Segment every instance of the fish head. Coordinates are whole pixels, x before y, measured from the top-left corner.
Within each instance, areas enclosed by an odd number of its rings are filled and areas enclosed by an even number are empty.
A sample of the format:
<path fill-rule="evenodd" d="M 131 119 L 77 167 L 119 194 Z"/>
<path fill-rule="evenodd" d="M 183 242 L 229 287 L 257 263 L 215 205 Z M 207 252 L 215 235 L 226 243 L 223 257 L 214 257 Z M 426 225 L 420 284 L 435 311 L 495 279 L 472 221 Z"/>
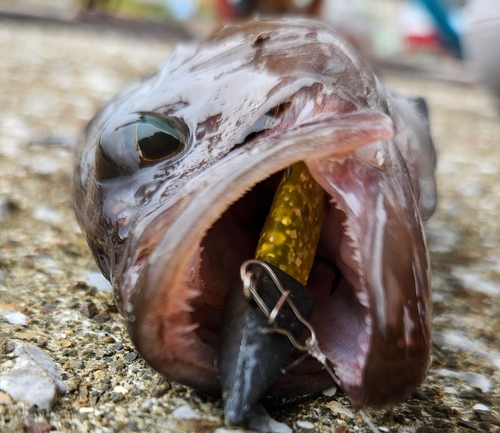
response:
<path fill-rule="evenodd" d="M 256 245 L 282 171 L 301 160 L 327 195 L 326 212 L 315 260 L 307 286 L 317 302 L 311 320 L 321 348 L 345 392 L 357 406 L 383 407 L 398 402 L 423 380 L 429 361 L 430 333 L 430 273 L 421 215 L 424 202 L 428 214 L 432 213 L 434 150 L 425 123 L 412 110 L 411 105 L 386 91 L 358 54 L 327 27 L 311 20 L 256 20 L 222 29 L 196 47 L 179 48 L 160 72 L 123 92 L 93 119 L 82 136 L 74 181 L 74 207 L 83 232 L 103 273 L 112 281 L 119 310 L 126 319 L 131 338 L 146 362 L 169 378 L 209 393 L 220 393 L 216 355 L 225 295 L 239 281 L 241 263 L 254 257 Z M 277 378 L 269 391 L 289 399 L 328 387 L 332 382 L 321 365 L 311 358 Z M 432 184 L 421 192 L 422 180 Z"/>

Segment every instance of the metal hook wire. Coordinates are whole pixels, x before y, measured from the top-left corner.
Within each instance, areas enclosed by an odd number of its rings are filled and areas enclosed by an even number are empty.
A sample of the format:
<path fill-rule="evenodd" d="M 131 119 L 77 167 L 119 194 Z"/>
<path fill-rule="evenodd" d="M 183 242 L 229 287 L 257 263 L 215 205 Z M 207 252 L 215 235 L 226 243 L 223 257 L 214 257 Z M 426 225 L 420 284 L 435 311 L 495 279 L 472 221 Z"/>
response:
<path fill-rule="evenodd" d="M 312 325 L 304 318 L 289 296 L 291 292 L 283 287 L 280 280 L 270 266 L 266 263 L 259 260 L 252 259 L 246 261 L 241 265 L 240 272 L 240 276 L 243 283 L 243 289 L 244 295 L 247 300 L 253 299 L 265 315 L 269 321 L 270 328 L 265 329 L 264 332 L 273 332 L 281 334 L 287 337 L 294 346 L 299 350 L 307 353 L 317 359 L 324 367 L 338 386 L 340 386 L 339 380 L 328 363 L 326 355 L 321 351 Z M 252 274 L 249 270 L 249 267 L 254 265 L 261 266 L 268 274 L 281 294 L 280 298 L 271 312 L 265 303 L 258 293 L 253 283 Z M 309 331 L 310 335 L 305 341 L 305 345 L 301 345 L 289 331 L 283 328 L 278 327 L 275 322 L 276 317 L 285 303 L 289 303 L 288 304 L 297 318 Z M 299 361 L 295 361 L 290 368 L 296 365 L 306 357 L 300 357 Z"/>

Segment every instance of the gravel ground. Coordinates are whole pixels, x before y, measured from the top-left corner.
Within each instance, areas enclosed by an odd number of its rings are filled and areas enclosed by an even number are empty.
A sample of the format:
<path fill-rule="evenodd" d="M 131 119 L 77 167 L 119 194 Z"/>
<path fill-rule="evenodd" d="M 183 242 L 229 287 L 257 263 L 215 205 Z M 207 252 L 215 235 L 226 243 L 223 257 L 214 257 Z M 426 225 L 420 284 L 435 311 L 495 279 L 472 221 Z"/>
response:
<path fill-rule="evenodd" d="M 25 341 L 41 349 L 52 359 L 67 389 L 48 412 L 31 403 L 23 403 L 0 391 L 0 431 L 46 432 L 50 430 L 83 432 L 142 431 L 221 433 L 234 430 L 223 427 L 221 401 L 209 399 L 191 389 L 167 381 L 150 369 L 133 349 L 106 285 L 96 278 L 96 269 L 73 217 L 69 188 L 73 159 L 72 149 L 36 142 L 49 136 L 74 138 L 95 110 L 132 79 L 155 71 L 167 57 L 173 46 L 167 42 L 115 34 L 57 28 L 0 21 L 0 378 L 12 372 L 16 354 L 13 349 Z M 493 103 L 483 91 L 462 85 L 387 75 L 384 80 L 403 94 L 425 96 L 430 106 L 432 128 L 439 154 L 438 179 L 440 194 L 439 209 L 427 227 L 433 268 L 434 308 L 433 364 L 426 381 L 406 402 L 389 411 L 373 412 L 369 414 L 382 431 L 437 432 L 478 430 L 500 433 L 500 334 L 500 283 L 500 125 Z M 336 393 L 271 415 L 297 432 L 370 431 L 343 395 Z"/>

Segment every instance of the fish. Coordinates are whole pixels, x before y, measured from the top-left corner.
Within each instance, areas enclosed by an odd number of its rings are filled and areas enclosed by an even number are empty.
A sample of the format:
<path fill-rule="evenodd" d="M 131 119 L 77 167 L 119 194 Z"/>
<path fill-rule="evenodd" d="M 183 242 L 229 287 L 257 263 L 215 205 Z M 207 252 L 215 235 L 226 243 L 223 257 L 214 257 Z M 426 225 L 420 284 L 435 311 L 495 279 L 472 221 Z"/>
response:
<path fill-rule="evenodd" d="M 244 392 L 231 389 L 240 409 L 225 413 L 233 424 L 244 423 L 255 400 L 279 407 L 312 397 L 337 382 L 356 408 L 385 408 L 399 403 L 424 380 L 430 363 L 431 309 L 430 265 L 423 224 L 435 210 L 437 198 L 435 178 L 436 154 L 430 132 L 427 109 L 424 99 L 406 99 L 385 88 L 363 58 L 327 25 L 305 18 L 256 19 L 222 27 L 197 45 L 180 46 L 158 73 L 131 85 L 109 103 L 88 123 L 79 140 L 73 180 L 73 203 L 77 220 L 100 270 L 112 284 L 117 307 L 124 318 L 132 342 L 146 362 L 165 377 L 211 395 L 228 396 L 220 377 L 242 384 L 246 378 L 232 378 L 225 365 L 238 363 L 239 349 L 263 378 L 256 398 L 247 404 L 245 393 L 257 385 L 248 382 Z M 303 322 L 314 331 L 320 358 L 295 352 L 283 355 L 285 365 L 267 376 L 268 362 L 282 347 L 263 339 L 259 351 L 251 353 L 242 336 L 247 326 L 240 319 L 251 303 L 242 297 L 242 265 L 254 259 L 260 236 L 283 174 L 300 162 L 323 191 L 324 203 L 310 273 L 296 289 L 296 308 L 311 298 L 315 304 Z M 274 268 L 254 275 L 266 284 Z M 297 344 L 307 338 L 296 333 Z"/>

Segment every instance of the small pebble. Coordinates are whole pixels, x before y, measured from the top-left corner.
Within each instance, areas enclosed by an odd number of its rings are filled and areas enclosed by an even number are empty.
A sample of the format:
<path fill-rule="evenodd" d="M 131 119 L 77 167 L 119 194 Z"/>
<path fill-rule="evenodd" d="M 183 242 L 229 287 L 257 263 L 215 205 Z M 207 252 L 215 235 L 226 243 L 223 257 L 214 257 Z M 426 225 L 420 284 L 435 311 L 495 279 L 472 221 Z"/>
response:
<path fill-rule="evenodd" d="M 86 316 L 90 318 L 92 318 L 97 315 L 98 311 L 97 306 L 91 301 L 87 301 L 80 309 L 82 313 Z"/>
<path fill-rule="evenodd" d="M 269 426 L 274 433 L 293 433 L 293 431 L 287 424 L 279 422 L 272 418 L 270 418 L 269 422 Z"/>
<path fill-rule="evenodd" d="M 110 398 L 112 402 L 117 403 L 125 399 L 124 394 L 120 393 L 112 393 Z"/>
<path fill-rule="evenodd" d="M 125 359 L 127 362 L 131 362 L 135 360 L 137 357 L 137 353 L 135 352 L 130 352 L 126 355 Z"/>
<path fill-rule="evenodd" d="M 86 278 L 88 283 L 99 290 L 105 292 L 111 292 L 113 289 L 111 285 L 107 279 L 103 276 L 101 272 L 97 271 L 89 271 Z"/>
<path fill-rule="evenodd" d="M 89 414 L 87 413 L 92 413 L 94 412 L 94 408 L 90 407 L 81 407 L 79 410 L 80 413 Z"/>
<path fill-rule="evenodd" d="M 95 322 L 102 323 L 110 319 L 110 318 L 109 314 L 105 311 L 103 311 L 99 313 L 94 317 Z"/>
<path fill-rule="evenodd" d="M 73 378 L 75 379 L 69 379 L 71 380 L 67 381 L 67 391 L 69 392 L 73 392 L 77 390 L 79 385 L 80 385 L 80 381 L 81 380 Z"/>
<path fill-rule="evenodd" d="M 141 406 L 141 408 L 145 409 L 149 409 L 150 408 L 154 405 L 155 401 L 151 399 L 144 401 Z"/>
<path fill-rule="evenodd" d="M 335 413 L 346 415 L 349 418 L 354 418 L 354 416 L 353 412 L 336 401 L 332 401 L 328 403 L 325 405 Z"/>
<path fill-rule="evenodd" d="M 476 430 L 478 429 L 476 425 L 472 422 L 465 420 L 459 420 L 458 422 L 458 426 L 464 427 L 472 430 Z"/>
<path fill-rule="evenodd" d="M 422 427 L 418 427 L 415 431 L 415 433 L 444 433 L 444 431 L 442 428 L 438 428 L 426 426 L 420 426 Z"/>
<path fill-rule="evenodd" d="M 137 423 L 133 421 L 129 421 L 127 422 L 127 426 L 131 431 L 135 431 L 134 432 L 139 430 Z"/>
<path fill-rule="evenodd" d="M 200 419 L 200 417 L 191 407 L 187 405 L 183 405 L 174 410 L 171 414 L 173 416 L 182 419 Z"/>
<path fill-rule="evenodd" d="M 28 419 L 24 429 L 25 433 L 47 433 L 51 431 L 51 430 L 55 430 L 55 427 L 50 424 L 43 421 L 37 421 L 33 419 Z"/>
<path fill-rule="evenodd" d="M 456 371 L 445 369 L 439 369 L 435 372 L 441 376 L 445 376 L 457 377 L 463 380 L 469 382 L 473 386 L 481 389 L 481 391 L 486 393 L 491 391 L 492 387 L 492 384 L 489 378 L 484 375 L 479 373 L 467 372 Z M 411 395 L 415 397 L 414 393 Z"/>
<path fill-rule="evenodd" d="M 66 385 L 62 382 L 54 364 L 49 356 L 42 350 L 31 344 L 24 342 L 15 342 L 15 353 L 17 356 L 14 367 L 0 374 L 0 389 L 6 392 L 13 398 L 33 404 L 49 412 L 56 400 L 57 394 L 66 392 Z"/>
<path fill-rule="evenodd" d="M 83 369 L 84 367 L 84 362 L 81 360 L 77 360 L 71 364 L 71 367 L 74 369 Z"/>
<path fill-rule="evenodd" d="M 313 429 L 315 425 L 308 421 L 304 421 L 300 420 L 298 421 L 296 421 L 297 426 L 304 429 Z"/>
<path fill-rule="evenodd" d="M 8 360 L 6 361 L 0 365 L 1 368 L 4 369 L 9 369 L 13 367 L 14 366 L 14 362 L 12 360 Z"/>
<path fill-rule="evenodd" d="M 411 396 L 416 399 L 424 401 L 428 400 L 428 396 L 427 395 L 423 390 L 419 388 L 412 392 Z"/>
<path fill-rule="evenodd" d="M 481 293 L 491 297 L 495 297 L 500 295 L 500 284 L 494 280 L 484 277 L 478 272 L 466 267 L 457 266 L 451 269 L 451 276 L 457 279 L 458 281 L 464 288 L 474 292 Z"/>
<path fill-rule="evenodd" d="M 14 324 L 26 326 L 28 323 L 28 319 L 26 315 L 20 312 L 15 312 L 7 314 L 3 316 L 5 321 L 6 321 L 11 324 Z"/>
<path fill-rule="evenodd" d="M 38 220 L 38 221 L 54 225 L 58 225 L 62 222 L 62 218 L 60 213 L 54 209 L 42 206 L 36 206 L 33 211 L 33 215 L 34 219 Z"/>
<path fill-rule="evenodd" d="M 455 389 L 457 388 L 451 387 L 444 387 L 444 392 L 447 394 L 456 394 L 459 392 Z"/>
<path fill-rule="evenodd" d="M 473 405 L 473 410 L 479 410 L 488 412 L 491 411 L 491 407 L 488 406 L 480 403 Z"/>
<path fill-rule="evenodd" d="M 486 412 L 484 411 L 477 410 L 474 412 L 476 416 L 480 421 L 487 422 L 493 424 L 497 426 L 500 426 L 500 419 L 498 418 L 489 411 Z"/>
<path fill-rule="evenodd" d="M 0 405 L 4 405 L 7 406 L 11 404 L 12 400 L 10 396 L 7 393 L 0 391 Z"/>
<path fill-rule="evenodd" d="M 334 386 L 332 387 L 327 389 L 323 391 L 323 395 L 327 396 L 328 397 L 333 397 L 335 394 L 336 396 L 337 388 L 338 387 Z"/>
<path fill-rule="evenodd" d="M 105 305 L 108 311 L 108 312 L 112 313 L 116 313 L 119 311 L 114 303 L 106 303 Z"/>
<path fill-rule="evenodd" d="M 118 351 L 122 350 L 124 346 L 123 345 L 122 343 L 118 343 L 114 345 L 113 348 Z"/>
<path fill-rule="evenodd" d="M 121 386 L 116 386 L 113 388 L 113 392 L 123 394 L 127 394 L 128 392 L 128 391 L 125 387 Z"/>
<path fill-rule="evenodd" d="M 51 378 L 45 374 L 43 370 L 34 366 L 29 366 L 24 368 L 14 368 L 10 370 L 5 374 L 0 376 L 0 388 L 6 391 L 15 399 L 34 404 L 48 412 L 56 401 L 57 393 L 55 385 Z"/>

